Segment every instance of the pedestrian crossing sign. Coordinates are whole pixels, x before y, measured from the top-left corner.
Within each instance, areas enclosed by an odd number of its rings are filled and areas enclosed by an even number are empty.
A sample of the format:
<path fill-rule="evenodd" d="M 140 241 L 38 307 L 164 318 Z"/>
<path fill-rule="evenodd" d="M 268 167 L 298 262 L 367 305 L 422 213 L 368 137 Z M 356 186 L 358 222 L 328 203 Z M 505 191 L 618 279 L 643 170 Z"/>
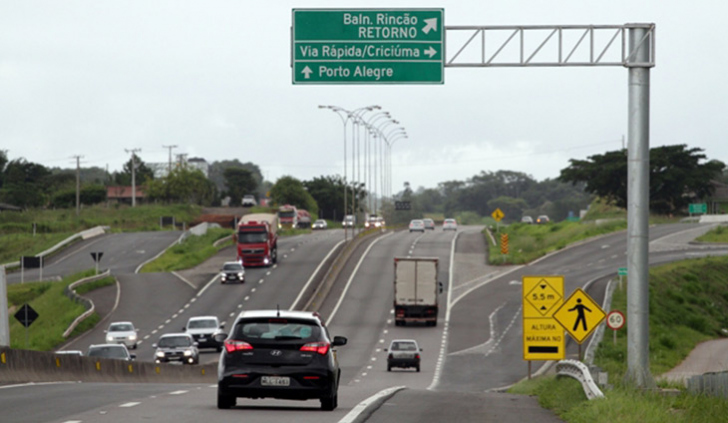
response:
<path fill-rule="evenodd" d="M 605 318 L 606 314 L 598 304 L 584 291 L 578 287 L 567 300 L 554 312 L 553 317 L 572 337 L 577 343 L 581 344 L 596 328 Z"/>

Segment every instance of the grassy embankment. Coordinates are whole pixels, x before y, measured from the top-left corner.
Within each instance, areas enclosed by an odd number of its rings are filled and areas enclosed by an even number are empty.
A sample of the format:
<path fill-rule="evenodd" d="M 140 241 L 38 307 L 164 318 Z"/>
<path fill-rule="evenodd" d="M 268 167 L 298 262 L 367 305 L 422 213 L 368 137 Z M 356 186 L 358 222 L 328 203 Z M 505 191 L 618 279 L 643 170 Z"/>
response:
<path fill-rule="evenodd" d="M 9 285 L 7 289 L 9 307 L 13 315 L 23 304 L 28 303 L 40 316 L 27 328 L 28 343 L 26 348 L 26 328 L 14 317 L 10 317 L 10 348 L 26 349 L 45 351 L 53 350 L 65 341 L 62 334 L 78 316 L 85 312 L 83 304 L 75 302 L 64 294 L 64 289 L 70 284 L 82 278 L 94 275 L 95 270 L 87 270 L 64 278 L 61 282 L 33 282 Z M 112 284 L 116 281 L 113 277 L 107 277 L 97 281 L 82 285 L 75 291 L 81 294 L 100 287 Z M 95 326 L 99 320 L 99 316 L 95 313 L 75 328 L 71 336 L 79 334 Z"/>
<path fill-rule="evenodd" d="M 209 228 L 206 234 L 200 236 L 190 235 L 183 242 L 168 249 L 159 257 L 155 260 L 145 265 L 140 271 L 145 273 L 152 272 L 168 272 L 186 269 L 196 266 L 213 256 L 219 251 L 227 246 L 232 245 L 232 230 L 225 228 Z M 215 247 L 214 242 L 225 238 L 229 238 L 229 241 L 221 243 Z"/>
<path fill-rule="evenodd" d="M 112 232 L 156 231 L 160 229 L 160 216 L 174 216 L 177 222 L 192 222 L 201 212 L 200 207 L 188 205 L 141 205 L 134 207 L 123 206 L 98 206 L 86 207 L 81 210 L 80 216 L 76 216 L 75 210 L 64 209 L 58 210 L 30 210 L 19 212 L 0 212 L 0 263 L 6 263 L 18 260 L 20 256 L 35 255 L 53 246 L 77 232 L 97 226 L 109 226 Z M 33 223 L 37 224 L 34 236 L 33 232 Z"/>
<path fill-rule="evenodd" d="M 722 328 L 728 328 L 728 293 L 725 288 L 725 276 L 728 272 L 728 257 L 685 260 L 650 269 L 650 367 L 653 375 L 657 375 L 658 387 L 685 388 L 660 380 L 659 376 L 679 364 L 697 344 L 706 340 L 722 337 Z M 608 372 L 610 381 L 615 389 L 604 391 L 606 399 L 587 401 L 579 382 L 569 378 L 543 377 L 517 384 L 511 392 L 538 396 L 541 405 L 552 410 L 569 423 L 656 422 L 709 422 L 724 421 L 728 411 L 728 401 L 714 397 L 692 395 L 683 390 L 679 395 L 671 396 L 653 392 L 638 391 L 623 384 L 627 366 L 627 327 L 618 331 L 617 344 L 613 344 L 611 330 L 605 337 L 596 354 L 595 364 Z M 626 311 L 626 288 L 615 292 L 612 308 Z"/>

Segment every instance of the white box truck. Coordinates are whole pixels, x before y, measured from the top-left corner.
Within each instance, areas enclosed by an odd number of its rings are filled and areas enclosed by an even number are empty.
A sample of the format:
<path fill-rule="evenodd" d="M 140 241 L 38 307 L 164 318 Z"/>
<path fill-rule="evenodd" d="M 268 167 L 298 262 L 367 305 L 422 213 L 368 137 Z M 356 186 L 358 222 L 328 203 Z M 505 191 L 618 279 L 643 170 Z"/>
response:
<path fill-rule="evenodd" d="M 442 292 L 442 284 L 437 280 L 438 274 L 438 258 L 426 257 L 409 257 L 407 258 L 394 258 L 394 295 L 395 325 L 399 326 L 411 322 L 422 322 L 429 326 L 436 326 L 438 315 L 438 294 Z"/>

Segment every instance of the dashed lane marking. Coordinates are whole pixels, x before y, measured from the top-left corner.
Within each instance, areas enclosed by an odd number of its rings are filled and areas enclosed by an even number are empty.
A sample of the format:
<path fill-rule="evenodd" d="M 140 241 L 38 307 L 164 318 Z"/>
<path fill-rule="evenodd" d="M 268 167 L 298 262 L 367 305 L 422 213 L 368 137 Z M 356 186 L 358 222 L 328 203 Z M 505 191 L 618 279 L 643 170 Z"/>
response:
<path fill-rule="evenodd" d="M 119 407 L 128 408 L 136 406 L 140 404 L 140 402 L 130 402 L 126 403 L 119 405 Z"/>

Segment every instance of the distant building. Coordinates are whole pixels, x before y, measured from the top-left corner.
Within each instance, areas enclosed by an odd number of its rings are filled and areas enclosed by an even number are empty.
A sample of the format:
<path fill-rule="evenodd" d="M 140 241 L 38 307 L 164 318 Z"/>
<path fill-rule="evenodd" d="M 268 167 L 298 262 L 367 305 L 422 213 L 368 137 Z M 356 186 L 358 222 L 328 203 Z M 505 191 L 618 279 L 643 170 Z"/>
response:
<path fill-rule="evenodd" d="M 202 158 L 195 157 L 187 160 L 187 164 L 190 169 L 196 169 L 201 171 L 206 178 L 209 178 L 209 171 L 210 165 L 206 161 L 206 160 Z"/>
<path fill-rule="evenodd" d="M 107 186 L 107 201 L 112 202 L 127 204 L 132 204 L 132 186 Z M 136 198 L 136 202 L 144 201 L 146 197 L 143 186 L 135 186 Z"/>

